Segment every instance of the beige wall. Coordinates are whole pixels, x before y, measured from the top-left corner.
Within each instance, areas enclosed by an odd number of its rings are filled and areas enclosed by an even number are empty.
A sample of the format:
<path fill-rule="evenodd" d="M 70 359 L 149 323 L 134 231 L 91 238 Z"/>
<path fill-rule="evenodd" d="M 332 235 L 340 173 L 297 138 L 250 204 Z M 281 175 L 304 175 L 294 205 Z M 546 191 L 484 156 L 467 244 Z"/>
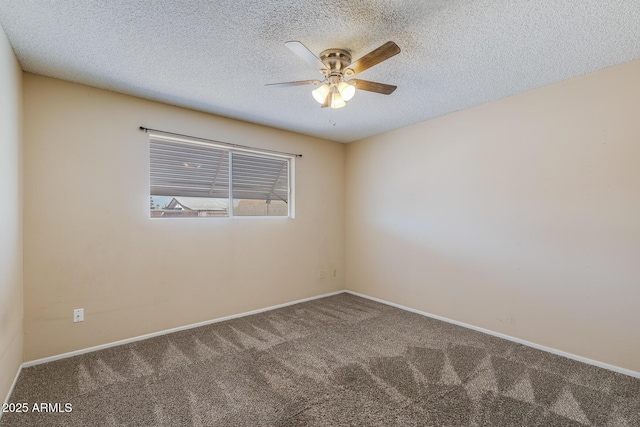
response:
<path fill-rule="evenodd" d="M 603 362 L 640 372 L 640 308 L 640 60 L 350 144 L 347 149 L 346 284 L 348 289 Z"/>
<path fill-rule="evenodd" d="M 640 60 L 402 129 L 346 146 L 34 75 L 24 75 L 25 211 L 25 312 L 24 333 L 26 361 L 345 288 L 604 362 L 640 371 L 640 343 L 637 338 L 640 262 L 640 222 L 639 162 Z M 141 125 L 204 136 L 235 143 L 303 153 L 296 166 L 297 219 L 148 219 L 148 136 L 136 129 Z M 1 292 L 11 294 L 0 301 L 2 366 L 1 385 L 7 389 L 20 363 L 21 333 L 20 107 L 20 71 L 5 39 L 0 41 L 0 88 L 2 107 L 2 137 L 0 195 L 15 201 L 10 210 L 0 212 L 2 232 L 9 230 L 15 244 L 2 246 Z M 72 309 L 84 307 L 86 322 L 72 324 Z M 318 270 L 338 269 L 338 276 L 318 279 Z"/>
<path fill-rule="evenodd" d="M 22 145 L 21 141 L 22 115 L 22 71 L 5 36 L 4 30 L 0 26 L 0 200 L 2 204 L 0 211 L 0 403 L 4 401 L 22 361 L 23 341 L 23 233 L 22 207 L 23 203 L 22 178 Z"/>
<path fill-rule="evenodd" d="M 344 145 L 227 119 L 26 73 L 24 79 L 25 125 L 25 361 L 300 299 L 344 288 Z M 137 129 L 140 125 L 235 143 L 304 154 L 296 163 L 296 218 L 236 219 L 149 219 L 148 136 Z M 85 322 L 72 324 L 72 309 L 85 308 Z M 337 269 L 338 277 L 317 278 L 320 269 Z"/>

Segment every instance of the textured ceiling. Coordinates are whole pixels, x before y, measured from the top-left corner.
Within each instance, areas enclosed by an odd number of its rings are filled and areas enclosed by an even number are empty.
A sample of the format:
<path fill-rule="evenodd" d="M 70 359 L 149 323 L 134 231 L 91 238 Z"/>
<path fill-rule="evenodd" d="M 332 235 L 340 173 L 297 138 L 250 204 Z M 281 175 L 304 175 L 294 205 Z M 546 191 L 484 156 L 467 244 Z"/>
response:
<path fill-rule="evenodd" d="M 26 71 L 80 83 L 341 142 L 352 141 L 580 75 L 640 57 L 640 0 L 434 0 L 430 1 L 372 0 L 349 1 L 341 0 L 182 1 L 120 0 L 0 0 L 0 22 L 21 64 Z M 356 59 L 391 39 L 401 47 L 402 53 L 358 75 L 359 78 L 398 85 L 398 89 L 390 96 L 361 91 L 341 110 L 321 109 L 311 96 L 312 86 L 271 89 L 264 84 L 322 77 L 283 45 L 288 40 L 299 40 L 317 55 L 326 48 L 347 48 Z"/>

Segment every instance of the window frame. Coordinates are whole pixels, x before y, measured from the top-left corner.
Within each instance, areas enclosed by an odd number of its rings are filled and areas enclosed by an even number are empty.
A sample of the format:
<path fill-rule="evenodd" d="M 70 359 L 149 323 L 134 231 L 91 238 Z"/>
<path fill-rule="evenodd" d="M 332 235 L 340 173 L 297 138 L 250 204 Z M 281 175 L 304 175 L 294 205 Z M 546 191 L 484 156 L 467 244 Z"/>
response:
<path fill-rule="evenodd" d="M 149 132 L 149 196 L 154 197 L 151 193 L 151 140 L 182 143 L 226 151 L 228 155 L 228 188 L 229 192 L 228 199 L 228 208 L 226 216 L 180 217 L 152 217 L 150 212 L 154 209 L 149 209 L 149 215 L 150 219 L 191 219 L 195 218 L 200 219 L 208 218 L 225 219 L 239 219 L 243 218 L 252 219 L 256 219 L 295 218 L 295 161 L 297 156 L 285 153 L 280 153 L 256 148 L 240 147 L 229 144 L 202 141 L 195 139 L 165 135 L 161 133 Z M 287 161 L 287 215 L 235 215 L 233 203 L 234 199 L 233 192 L 233 153 L 248 155 L 258 158 L 279 159 Z"/>

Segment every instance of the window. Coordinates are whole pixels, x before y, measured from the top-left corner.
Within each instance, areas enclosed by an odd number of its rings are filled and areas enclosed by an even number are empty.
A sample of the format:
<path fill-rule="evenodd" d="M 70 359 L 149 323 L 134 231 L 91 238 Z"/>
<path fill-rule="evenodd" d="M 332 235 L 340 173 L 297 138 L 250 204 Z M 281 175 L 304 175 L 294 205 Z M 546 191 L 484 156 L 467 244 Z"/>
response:
<path fill-rule="evenodd" d="M 150 134 L 150 217 L 155 218 L 186 217 L 217 217 L 266 216 L 293 217 L 291 182 L 294 158 L 290 156 L 239 148 L 231 148 L 221 145 L 154 134 Z"/>

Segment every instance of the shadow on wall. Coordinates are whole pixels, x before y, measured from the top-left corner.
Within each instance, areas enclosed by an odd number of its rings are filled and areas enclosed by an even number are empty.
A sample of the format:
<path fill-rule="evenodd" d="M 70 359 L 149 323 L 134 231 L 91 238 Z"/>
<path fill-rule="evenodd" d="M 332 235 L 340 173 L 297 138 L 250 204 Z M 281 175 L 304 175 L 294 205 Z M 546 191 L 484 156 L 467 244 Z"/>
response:
<path fill-rule="evenodd" d="M 634 334 L 633 327 L 614 314 L 631 312 L 631 301 L 622 301 L 629 306 L 624 308 L 607 287 L 613 267 L 623 270 L 615 280 L 622 281 L 634 276 L 629 270 L 629 263 L 609 255 L 596 245 L 566 247 L 566 242 L 576 240 L 563 238 L 554 242 L 554 234 L 540 218 L 511 220 L 503 215 L 486 212 L 472 214 L 469 207 L 445 210 L 435 207 L 430 215 L 417 215 L 405 212 L 400 222 L 395 212 L 380 206 L 380 210 L 373 208 L 358 227 L 364 227 L 361 236 L 368 236 L 359 246 L 360 252 L 353 257 L 354 270 L 359 272 L 358 282 L 366 284 L 372 295 L 418 309 L 558 349 L 584 355 L 585 351 L 571 343 L 590 342 L 597 336 L 596 342 L 627 342 L 628 352 L 633 352 L 633 344 L 623 338 Z M 560 235 L 581 234 L 583 225 L 567 225 Z M 594 322 L 594 314 L 604 310 L 609 314 Z M 594 234 L 609 235 L 610 229 L 594 230 Z M 612 311 L 611 306 L 617 304 L 619 311 Z"/>

